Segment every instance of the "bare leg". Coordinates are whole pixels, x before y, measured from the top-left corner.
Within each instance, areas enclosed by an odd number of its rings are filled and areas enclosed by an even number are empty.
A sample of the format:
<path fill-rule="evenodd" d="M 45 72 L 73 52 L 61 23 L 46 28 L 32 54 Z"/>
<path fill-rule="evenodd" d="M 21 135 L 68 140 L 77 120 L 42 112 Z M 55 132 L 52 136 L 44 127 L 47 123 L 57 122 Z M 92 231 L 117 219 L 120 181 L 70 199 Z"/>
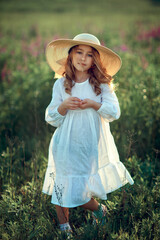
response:
<path fill-rule="evenodd" d="M 62 207 L 57 205 L 55 205 L 58 219 L 60 224 L 63 224 L 68 222 L 69 220 L 69 208 Z"/>
<path fill-rule="evenodd" d="M 98 209 L 98 202 L 93 198 L 91 198 L 91 200 L 85 204 L 80 206 L 81 207 L 82 207 L 89 210 L 93 211 L 97 211 Z"/>

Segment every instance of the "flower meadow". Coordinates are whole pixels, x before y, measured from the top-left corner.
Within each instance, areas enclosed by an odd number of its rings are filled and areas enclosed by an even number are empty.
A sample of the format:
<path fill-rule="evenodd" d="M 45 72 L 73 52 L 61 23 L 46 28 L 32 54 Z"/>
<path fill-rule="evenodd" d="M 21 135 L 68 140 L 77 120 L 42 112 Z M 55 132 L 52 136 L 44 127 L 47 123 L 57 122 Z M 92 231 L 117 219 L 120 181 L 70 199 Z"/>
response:
<path fill-rule="evenodd" d="M 50 202 L 50 196 L 42 194 L 42 186 L 47 165 L 48 148 L 50 139 L 55 129 L 44 122 L 44 116 L 45 110 L 51 99 L 52 87 L 56 79 L 54 73 L 49 67 L 45 58 L 45 49 L 47 42 L 64 36 L 54 31 L 52 36 L 44 36 L 41 32 L 38 25 L 33 24 L 24 32 L 16 32 L 11 29 L 6 31 L 1 27 L 0 32 L 1 43 L 0 48 L 0 135 L 0 202 L 1 224 L 0 239 L 7 240 L 35 240 L 65 239 L 58 227 L 58 222 L 54 206 Z M 132 186 L 128 185 L 108 195 L 108 201 L 98 200 L 108 207 L 107 223 L 103 226 L 93 227 L 91 213 L 78 207 L 70 210 L 70 222 L 74 231 L 72 239 L 97 240 L 95 239 L 137 240 L 160 239 L 160 166 L 159 162 L 160 152 L 160 46 L 160 25 L 148 25 L 143 22 L 138 22 L 128 30 L 120 29 L 116 34 L 116 41 L 111 33 L 104 31 L 95 33 L 100 39 L 102 44 L 111 48 L 121 56 L 123 64 L 121 70 L 114 78 L 115 90 L 119 100 L 121 109 L 121 119 L 110 124 L 111 129 L 119 152 L 120 158 L 131 174 L 135 182 Z M 72 35 L 65 33 L 67 38 L 72 38 L 76 33 Z M 89 26 L 84 30 L 89 31 Z"/>

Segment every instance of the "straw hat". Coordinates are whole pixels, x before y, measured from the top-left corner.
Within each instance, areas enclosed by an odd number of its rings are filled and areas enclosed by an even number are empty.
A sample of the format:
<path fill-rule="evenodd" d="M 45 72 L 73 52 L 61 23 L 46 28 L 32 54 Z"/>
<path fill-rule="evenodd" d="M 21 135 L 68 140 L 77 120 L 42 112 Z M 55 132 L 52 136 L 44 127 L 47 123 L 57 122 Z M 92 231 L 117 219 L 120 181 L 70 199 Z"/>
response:
<path fill-rule="evenodd" d="M 106 69 L 108 74 L 112 76 L 116 74 L 119 70 L 122 64 L 121 59 L 117 54 L 110 49 L 101 45 L 99 40 L 98 39 L 98 38 L 91 34 L 85 33 L 83 33 L 76 36 L 72 39 L 60 39 L 52 41 L 47 45 L 46 50 L 46 55 L 47 61 L 49 65 L 54 72 L 60 75 L 62 75 L 63 74 L 65 70 L 64 66 L 67 58 L 69 49 L 74 46 L 82 44 L 83 45 L 88 45 L 94 48 L 99 52 L 102 64 Z"/>

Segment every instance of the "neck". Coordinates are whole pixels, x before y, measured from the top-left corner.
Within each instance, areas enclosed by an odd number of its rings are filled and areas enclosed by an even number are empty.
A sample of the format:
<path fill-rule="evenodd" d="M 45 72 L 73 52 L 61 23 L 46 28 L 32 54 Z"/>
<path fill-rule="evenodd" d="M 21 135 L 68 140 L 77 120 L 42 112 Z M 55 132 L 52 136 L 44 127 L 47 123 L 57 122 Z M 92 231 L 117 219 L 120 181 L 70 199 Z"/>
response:
<path fill-rule="evenodd" d="M 76 71 L 75 76 L 75 81 L 78 82 L 83 82 L 89 78 L 89 76 L 88 72 L 86 72 Z"/>

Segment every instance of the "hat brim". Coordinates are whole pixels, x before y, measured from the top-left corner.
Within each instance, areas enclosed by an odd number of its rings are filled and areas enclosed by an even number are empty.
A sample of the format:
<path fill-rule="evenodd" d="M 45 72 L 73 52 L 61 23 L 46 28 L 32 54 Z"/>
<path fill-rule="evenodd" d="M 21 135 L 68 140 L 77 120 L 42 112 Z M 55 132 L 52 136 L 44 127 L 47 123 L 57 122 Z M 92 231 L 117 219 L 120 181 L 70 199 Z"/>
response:
<path fill-rule="evenodd" d="M 54 72 L 60 75 L 64 74 L 65 69 L 65 65 L 64 67 L 67 58 L 69 49 L 74 46 L 79 45 L 86 45 L 90 46 L 94 48 L 99 52 L 101 60 L 102 63 L 107 72 L 110 76 L 114 76 L 119 70 L 121 67 L 122 62 L 120 56 L 118 55 L 110 49 L 104 46 L 100 45 L 90 42 L 80 40 L 64 39 L 60 39 L 52 41 L 47 45 L 46 50 L 46 58 L 49 65 Z"/>

